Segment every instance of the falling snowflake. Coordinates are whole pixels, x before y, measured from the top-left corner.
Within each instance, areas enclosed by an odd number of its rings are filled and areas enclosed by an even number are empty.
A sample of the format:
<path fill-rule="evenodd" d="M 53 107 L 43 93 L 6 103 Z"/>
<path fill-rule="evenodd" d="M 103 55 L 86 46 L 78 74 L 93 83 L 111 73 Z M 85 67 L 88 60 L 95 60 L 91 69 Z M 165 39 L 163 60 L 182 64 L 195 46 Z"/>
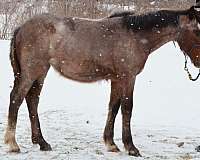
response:
<path fill-rule="evenodd" d="M 121 62 L 124 62 L 126 60 L 123 58 L 122 57 Z"/>

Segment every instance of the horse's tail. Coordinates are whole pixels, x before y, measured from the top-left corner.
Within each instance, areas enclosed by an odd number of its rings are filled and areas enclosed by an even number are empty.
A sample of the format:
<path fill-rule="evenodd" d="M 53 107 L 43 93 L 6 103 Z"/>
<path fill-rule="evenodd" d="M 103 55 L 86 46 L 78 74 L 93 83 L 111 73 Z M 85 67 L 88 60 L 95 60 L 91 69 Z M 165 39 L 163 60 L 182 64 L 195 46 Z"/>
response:
<path fill-rule="evenodd" d="M 16 28 L 18 29 L 15 29 L 13 36 L 11 40 L 10 49 L 10 59 L 14 74 L 14 75 L 16 79 L 19 75 L 20 76 L 21 71 L 20 66 L 16 53 L 16 39 L 17 33 L 18 33 L 20 28 Z"/>

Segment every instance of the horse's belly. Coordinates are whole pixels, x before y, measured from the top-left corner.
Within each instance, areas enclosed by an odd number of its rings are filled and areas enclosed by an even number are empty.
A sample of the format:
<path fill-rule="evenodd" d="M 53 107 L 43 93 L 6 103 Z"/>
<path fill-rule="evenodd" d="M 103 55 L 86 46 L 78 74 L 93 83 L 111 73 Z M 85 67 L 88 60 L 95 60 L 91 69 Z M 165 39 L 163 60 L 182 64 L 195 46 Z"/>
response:
<path fill-rule="evenodd" d="M 53 58 L 49 61 L 54 68 L 55 69 L 63 76 L 70 79 L 82 82 L 92 82 L 104 79 L 109 79 L 109 78 L 111 75 L 106 69 L 95 64 L 87 62 L 88 63 L 80 62 L 80 63 L 64 61 L 59 61 Z"/>

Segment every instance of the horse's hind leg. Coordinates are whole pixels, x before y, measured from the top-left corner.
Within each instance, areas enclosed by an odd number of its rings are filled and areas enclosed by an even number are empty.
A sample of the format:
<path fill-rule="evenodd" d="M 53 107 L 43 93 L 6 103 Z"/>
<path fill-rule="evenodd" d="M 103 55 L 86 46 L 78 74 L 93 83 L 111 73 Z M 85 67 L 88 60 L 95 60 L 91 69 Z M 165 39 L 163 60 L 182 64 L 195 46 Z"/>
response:
<path fill-rule="evenodd" d="M 117 146 L 114 142 L 113 138 L 114 134 L 114 125 L 115 119 L 119 109 L 120 105 L 120 84 L 116 82 L 111 82 L 111 93 L 110 97 L 109 110 L 107 118 L 107 120 L 104 132 L 104 141 L 108 149 L 108 151 L 115 152 L 116 152 L 120 151 Z"/>
<path fill-rule="evenodd" d="M 125 149 L 129 152 L 129 155 L 136 156 L 136 157 L 141 156 L 138 150 L 134 145 L 132 139 L 131 129 L 130 125 L 132 113 L 133 103 L 133 93 L 135 78 L 133 79 L 129 79 L 125 80 L 122 82 L 123 86 L 122 95 L 123 93 L 122 98 L 121 106 L 122 116 L 122 138 L 124 145 Z"/>
<path fill-rule="evenodd" d="M 38 109 L 39 97 L 43 84 L 45 76 L 46 78 L 46 73 L 44 77 L 34 81 L 34 82 L 26 97 L 26 100 L 29 112 L 30 122 L 31 120 L 32 136 L 32 142 L 35 144 L 39 144 L 40 146 L 40 150 L 47 151 L 52 150 L 50 145 L 47 143 L 43 137 L 41 130 L 40 125 L 38 114 L 37 108 Z"/>
<path fill-rule="evenodd" d="M 12 152 L 19 152 L 20 150 L 20 149 L 16 141 L 15 137 L 16 127 L 18 112 L 19 108 L 23 101 L 23 100 L 28 92 L 30 88 L 32 85 L 32 80 L 26 79 L 28 78 L 22 77 L 24 78 L 15 78 L 15 81 L 13 89 L 10 95 L 10 101 L 8 117 L 8 123 L 5 135 L 5 139 L 4 139 L 6 144 L 9 144 L 9 151 Z"/>

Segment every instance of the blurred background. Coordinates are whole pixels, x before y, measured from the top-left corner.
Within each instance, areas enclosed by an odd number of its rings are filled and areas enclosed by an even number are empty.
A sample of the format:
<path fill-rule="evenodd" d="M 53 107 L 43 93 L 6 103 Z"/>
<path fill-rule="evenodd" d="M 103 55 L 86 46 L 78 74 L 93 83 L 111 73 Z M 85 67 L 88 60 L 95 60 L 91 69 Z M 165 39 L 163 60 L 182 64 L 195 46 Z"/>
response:
<path fill-rule="evenodd" d="M 38 14 L 45 13 L 50 13 L 54 15 L 63 16 L 74 16 L 92 18 L 101 18 L 109 14 L 112 10 L 116 9 L 125 10 L 134 10 L 138 13 L 142 13 L 154 10 L 161 9 L 183 9 L 188 8 L 194 4 L 195 4 L 195 0 L 175 0 L 177 1 L 171 0 L 0 0 L 0 39 L 8 39 L 11 37 L 13 29 L 22 24 L 28 19 Z"/>

